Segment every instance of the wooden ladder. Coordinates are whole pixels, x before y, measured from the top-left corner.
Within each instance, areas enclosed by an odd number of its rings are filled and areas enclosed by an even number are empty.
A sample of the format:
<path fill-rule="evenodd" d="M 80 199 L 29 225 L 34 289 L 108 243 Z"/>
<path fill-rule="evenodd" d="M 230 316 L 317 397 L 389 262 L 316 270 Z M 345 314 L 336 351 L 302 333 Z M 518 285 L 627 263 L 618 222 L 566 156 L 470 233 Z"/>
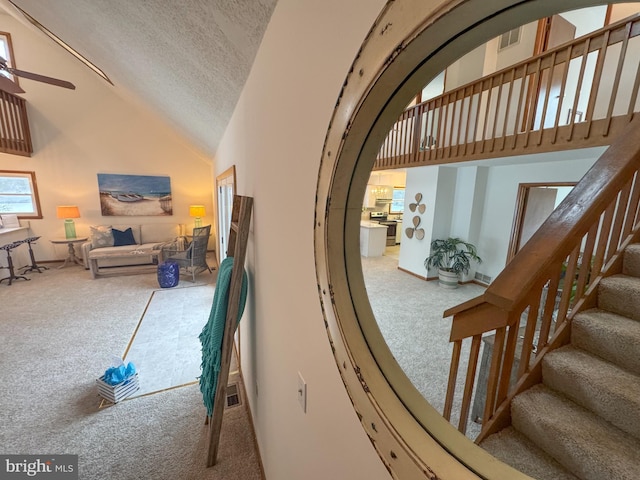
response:
<path fill-rule="evenodd" d="M 252 197 L 234 195 L 227 254 L 234 259 L 229 288 L 229 297 L 224 331 L 221 350 L 221 366 L 217 383 L 212 414 L 209 419 L 209 436 L 207 460 L 207 468 L 216 464 L 226 395 L 226 391 L 233 349 L 233 340 L 238 320 L 238 315 L 240 307 L 241 291 L 253 201 Z"/>

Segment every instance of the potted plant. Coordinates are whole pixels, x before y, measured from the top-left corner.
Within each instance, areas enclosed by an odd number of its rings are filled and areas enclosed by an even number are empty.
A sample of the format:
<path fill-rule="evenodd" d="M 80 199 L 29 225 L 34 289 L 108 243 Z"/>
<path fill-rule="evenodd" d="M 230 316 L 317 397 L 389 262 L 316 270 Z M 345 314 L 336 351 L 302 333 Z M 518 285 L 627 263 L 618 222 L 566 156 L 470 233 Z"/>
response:
<path fill-rule="evenodd" d="M 481 259 L 477 254 L 477 250 L 475 246 L 458 238 L 450 237 L 446 239 L 436 239 L 431 242 L 431 253 L 424 262 L 425 268 L 438 268 L 439 278 L 439 284 L 444 288 L 457 288 L 459 279 L 460 273 L 468 273 L 472 259 L 481 264 Z"/>

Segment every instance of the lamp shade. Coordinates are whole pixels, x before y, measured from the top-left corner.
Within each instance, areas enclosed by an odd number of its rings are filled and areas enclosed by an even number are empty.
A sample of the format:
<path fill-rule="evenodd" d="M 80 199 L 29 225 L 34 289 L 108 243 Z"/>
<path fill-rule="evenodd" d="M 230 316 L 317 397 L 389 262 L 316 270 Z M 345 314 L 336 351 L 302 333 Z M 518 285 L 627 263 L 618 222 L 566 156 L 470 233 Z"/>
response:
<path fill-rule="evenodd" d="M 70 218 L 80 218 L 79 208 L 76 206 L 57 206 L 57 218 L 69 219 Z"/>
<path fill-rule="evenodd" d="M 189 215 L 192 217 L 201 217 L 205 216 L 205 207 L 202 205 L 191 205 L 189 208 Z"/>

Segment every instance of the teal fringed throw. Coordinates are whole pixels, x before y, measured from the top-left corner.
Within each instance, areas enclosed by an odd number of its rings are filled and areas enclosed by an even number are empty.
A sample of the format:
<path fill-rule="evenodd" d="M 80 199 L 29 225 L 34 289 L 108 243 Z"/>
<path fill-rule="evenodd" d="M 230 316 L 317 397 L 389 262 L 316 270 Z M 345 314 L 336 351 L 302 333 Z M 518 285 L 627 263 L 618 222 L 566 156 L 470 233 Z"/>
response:
<path fill-rule="evenodd" d="M 218 272 L 212 306 L 209 318 L 199 337 L 202 345 L 202 373 L 200 379 L 200 389 L 203 395 L 203 400 L 209 418 L 212 414 L 219 373 L 221 366 L 221 352 L 228 305 L 230 284 L 234 257 L 227 257 L 221 262 Z M 237 322 L 239 322 L 245 307 L 247 292 L 247 272 L 243 270 L 239 309 Z"/>

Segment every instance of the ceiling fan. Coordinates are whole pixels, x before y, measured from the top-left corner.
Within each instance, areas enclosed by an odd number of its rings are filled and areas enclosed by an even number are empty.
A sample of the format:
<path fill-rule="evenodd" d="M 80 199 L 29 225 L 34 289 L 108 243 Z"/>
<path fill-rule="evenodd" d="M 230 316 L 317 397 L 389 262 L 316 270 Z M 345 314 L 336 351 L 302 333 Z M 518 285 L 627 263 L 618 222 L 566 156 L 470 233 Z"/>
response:
<path fill-rule="evenodd" d="M 15 76 L 37 81 L 69 89 L 76 89 L 75 85 L 67 81 L 25 71 L 12 68 L 8 66 L 5 59 L 0 56 L 0 89 L 12 94 L 25 93 L 25 91 L 18 85 L 3 74 L 3 71 Z"/>

